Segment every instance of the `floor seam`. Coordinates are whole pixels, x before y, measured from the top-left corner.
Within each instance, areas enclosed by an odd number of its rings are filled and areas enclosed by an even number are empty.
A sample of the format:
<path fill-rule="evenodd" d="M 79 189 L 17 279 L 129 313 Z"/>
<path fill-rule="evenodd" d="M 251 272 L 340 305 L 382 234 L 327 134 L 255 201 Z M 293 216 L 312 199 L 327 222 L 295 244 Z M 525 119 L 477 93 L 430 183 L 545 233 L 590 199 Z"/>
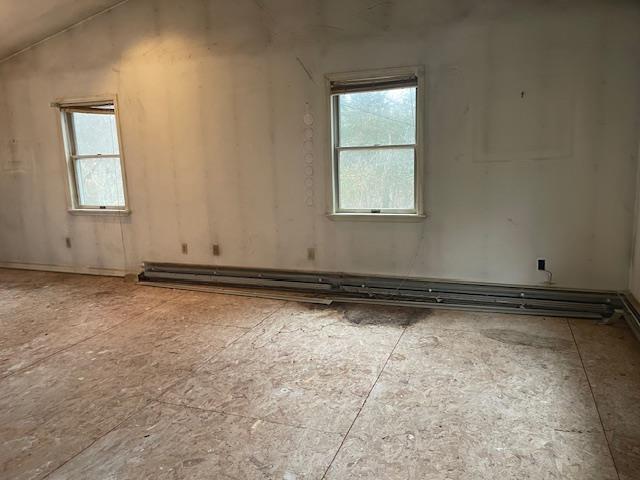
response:
<path fill-rule="evenodd" d="M 407 327 L 404 327 L 396 342 L 391 350 L 371 387 L 368 392 L 361 406 L 348 429 L 343 438 L 339 446 L 326 469 L 320 480 L 324 480 L 343 446 L 348 436 L 365 406 L 373 390 L 377 384 L 394 352 L 406 332 Z"/>
<path fill-rule="evenodd" d="M 165 405 L 196 410 L 202 412 L 207 412 L 236 417 L 257 421 L 304 430 L 308 430 L 329 435 L 342 435 L 342 432 L 328 431 L 306 426 L 293 424 L 257 417 L 228 412 L 223 410 L 208 408 L 198 407 L 191 405 L 176 403 L 158 399 L 157 402 Z"/>
<path fill-rule="evenodd" d="M 42 480 L 48 477 L 91 447 L 100 440 L 118 428 L 128 420 L 139 413 L 153 403 L 169 403 L 160 400 L 160 397 L 166 393 L 171 388 L 181 381 L 194 373 L 201 366 L 207 363 L 227 348 L 282 309 L 286 305 L 282 305 L 271 312 L 253 327 L 242 334 L 227 345 L 223 347 L 210 358 L 205 360 L 195 368 L 179 378 L 164 389 L 157 397 L 149 395 L 149 400 L 141 407 L 135 410 L 126 416 L 112 428 L 97 437 L 88 445 L 66 460 L 60 465 L 53 470 L 45 474 L 41 479 Z M 167 300 L 133 318 L 137 318 L 142 314 L 150 312 L 172 300 L 167 298 Z M 112 328 L 115 328 L 123 322 L 120 322 Z M 96 336 L 107 331 L 94 335 Z"/>
<path fill-rule="evenodd" d="M 92 335 L 82 339 L 50 354 L 5 376 L 0 378 L 0 382 L 13 376 L 24 372 L 32 367 L 41 363 L 82 343 L 109 332 L 114 329 L 120 326 L 124 323 L 138 318 L 157 309 L 171 300 L 172 299 L 168 299 L 130 318 L 126 318 L 104 330 L 98 332 Z"/>
<path fill-rule="evenodd" d="M 616 474 L 618 480 L 621 479 L 617 464 L 611 447 L 607 433 L 607 430 L 604 425 L 600 411 L 586 367 L 579 346 L 572 328 L 570 320 L 566 319 L 567 324 L 570 331 L 585 375 L 594 404 L 605 440 Z"/>
<path fill-rule="evenodd" d="M 200 368 L 208 363 L 219 355 L 228 348 L 253 331 L 284 308 L 286 305 L 286 303 L 276 308 L 268 314 L 252 327 L 245 330 L 241 335 L 226 345 L 213 355 L 202 362 L 193 370 L 196 371 Z"/>
<path fill-rule="evenodd" d="M 135 416 L 156 401 L 150 398 L 145 404 L 124 417 L 123 419 L 110 429 L 97 437 L 84 447 L 70 457 L 57 467 L 44 475 L 39 480 L 43 480 L 53 475 L 57 471 L 73 460 L 86 451 L 107 435 L 114 431 L 134 416 Z"/>
<path fill-rule="evenodd" d="M 284 307 L 284 305 L 271 312 L 253 327 L 245 331 L 239 336 L 221 349 L 212 356 L 197 365 L 162 390 L 157 396 L 149 395 L 150 398 L 148 402 L 142 407 L 133 412 L 120 422 L 113 428 L 98 437 L 89 445 L 70 458 L 63 464 L 47 474 L 43 479 L 50 475 L 54 472 L 89 448 L 98 441 L 116 429 L 131 417 L 139 413 L 153 403 L 170 403 L 159 399 L 166 393 L 166 392 L 185 379 L 192 375 L 201 367 L 223 352 L 226 349 L 238 341 L 250 332 L 279 311 Z"/>
<path fill-rule="evenodd" d="M 210 357 L 195 365 L 187 374 L 182 376 L 162 390 L 158 395 L 153 397 L 155 401 L 161 401 L 160 398 L 181 381 L 198 372 L 198 370 L 215 358 L 227 349 L 243 338 L 259 326 L 278 312 L 283 309 L 285 305 L 282 305 L 268 314 L 258 323 L 249 329 L 246 329 L 243 333 L 223 347 Z"/>

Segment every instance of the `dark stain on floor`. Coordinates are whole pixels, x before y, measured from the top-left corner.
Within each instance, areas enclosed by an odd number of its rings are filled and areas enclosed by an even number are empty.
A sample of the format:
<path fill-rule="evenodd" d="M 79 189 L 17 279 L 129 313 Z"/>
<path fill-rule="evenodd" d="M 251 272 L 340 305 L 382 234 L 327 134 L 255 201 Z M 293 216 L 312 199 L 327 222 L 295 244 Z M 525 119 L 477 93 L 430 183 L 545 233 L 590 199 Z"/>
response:
<path fill-rule="evenodd" d="M 527 346 L 531 347 L 558 350 L 569 350 L 572 346 L 572 342 L 568 340 L 554 337 L 548 337 L 531 334 L 509 329 L 485 329 L 480 332 L 486 337 L 499 342 L 507 344 Z"/>
<path fill-rule="evenodd" d="M 345 320 L 350 323 L 356 325 L 390 325 L 394 326 L 407 327 L 416 323 L 429 315 L 430 310 L 422 308 L 366 304 L 340 304 L 335 307 L 342 315 Z"/>

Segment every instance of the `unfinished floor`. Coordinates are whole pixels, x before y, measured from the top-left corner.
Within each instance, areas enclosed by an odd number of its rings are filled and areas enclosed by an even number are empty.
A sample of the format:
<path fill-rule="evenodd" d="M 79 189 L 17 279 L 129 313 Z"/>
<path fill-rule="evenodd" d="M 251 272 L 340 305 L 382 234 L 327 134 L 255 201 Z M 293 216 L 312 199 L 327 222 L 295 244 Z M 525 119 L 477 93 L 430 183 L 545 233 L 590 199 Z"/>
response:
<path fill-rule="evenodd" d="M 640 479 L 640 345 L 624 324 L 600 325 L 588 320 L 437 311 L 355 305 L 325 306 L 138 286 L 120 279 L 0 269 L 0 478 L 5 479 L 355 479 Z"/>

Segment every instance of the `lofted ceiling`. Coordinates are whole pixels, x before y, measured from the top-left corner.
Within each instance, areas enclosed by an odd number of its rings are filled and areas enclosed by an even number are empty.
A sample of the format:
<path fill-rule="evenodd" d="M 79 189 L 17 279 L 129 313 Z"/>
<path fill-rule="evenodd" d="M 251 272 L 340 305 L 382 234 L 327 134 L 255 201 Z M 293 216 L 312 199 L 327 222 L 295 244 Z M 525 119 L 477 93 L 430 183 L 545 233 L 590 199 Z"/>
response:
<path fill-rule="evenodd" d="M 4 59 L 14 53 L 89 17 L 117 4 L 124 0 L 0 0 L 0 59 Z"/>
<path fill-rule="evenodd" d="M 311 4 L 318 4 L 311 12 L 333 11 L 331 17 L 334 29 L 347 31 L 351 26 L 364 24 L 384 29 L 391 18 L 398 25 L 422 27 L 465 17 L 472 13 L 490 15 L 499 14 L 514 8 L 515 0 L 319 0 L 303 2 L 299 0 L 226 0 L 222 2 L 211 0 L 200 0 L 220 7 L 227 1 L 232 4 L 245 2 L 267 12 L 269 16 L 292 31 L 309 29 L 309 25 L 300 25 L 300 12 L 308 11 Z M 126 1 L 122 0 L 0 0 L 0 61 L 15 53 L 88 18 Z M 600 2 L 605 0 L 519 0 L 522 5 L 543 7 L 581 5 L 592 2 Z M 620 0 L 631 2 L 639 0 Z"/>

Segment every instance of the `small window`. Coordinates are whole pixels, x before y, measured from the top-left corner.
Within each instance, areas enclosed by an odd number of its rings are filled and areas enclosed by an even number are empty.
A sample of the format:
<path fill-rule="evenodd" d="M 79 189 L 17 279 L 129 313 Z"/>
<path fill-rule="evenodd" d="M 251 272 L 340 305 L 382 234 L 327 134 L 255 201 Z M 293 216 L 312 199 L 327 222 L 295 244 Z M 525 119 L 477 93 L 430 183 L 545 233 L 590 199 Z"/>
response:
<path fill-rule="evenodd" d="M 72 206 L 72 210 L 83 210 L 99 212 L 122 211 L 127 210 L 125 187 L 115 105 L 113 100 L 88 104 L 63 104 L 61 108 L 67 156 L 67 162 Z"/>
<path fill-rule="evenodd" d="M 329 80 L 332 111 L 333 190 L 333 214 L 374 214 L 420 215 L 421 211 L 419 148 L 419 78 L 416 70 L 404 73 L 385 74 L 378 76 L 363 75 L 359 76 L 349 75 L 345 78 Z"/>

